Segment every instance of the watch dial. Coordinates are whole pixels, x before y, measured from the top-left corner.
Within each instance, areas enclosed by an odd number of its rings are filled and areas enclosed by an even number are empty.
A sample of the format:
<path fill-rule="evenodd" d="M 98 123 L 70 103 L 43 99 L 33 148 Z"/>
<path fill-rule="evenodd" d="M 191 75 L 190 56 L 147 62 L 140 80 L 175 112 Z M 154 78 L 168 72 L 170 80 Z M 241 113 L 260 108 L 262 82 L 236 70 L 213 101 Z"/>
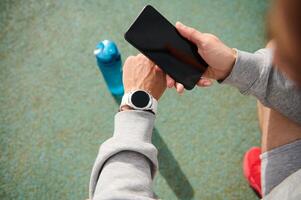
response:
<path fill-rule="evenodd" d="M 147 106 L 150 100 L 150 98 L 148 94 L 146 92 L 142 91 L 136 91 L 136 92 L 132 94 L 131 99 L 133 105 L 139 108 L 143 108 Z"/>

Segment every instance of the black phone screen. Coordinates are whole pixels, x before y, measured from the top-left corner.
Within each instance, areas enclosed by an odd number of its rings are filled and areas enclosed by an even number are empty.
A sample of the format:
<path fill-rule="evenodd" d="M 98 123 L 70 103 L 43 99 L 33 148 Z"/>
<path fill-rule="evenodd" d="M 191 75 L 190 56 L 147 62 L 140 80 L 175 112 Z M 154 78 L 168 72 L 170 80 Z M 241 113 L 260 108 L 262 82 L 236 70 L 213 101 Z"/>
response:
<path fill-rule="evenodd" d="M 162 69 L 166 73 L 172 77 L 175 81 L 183 84 L 185 88 L 189 90 L 194 87 L 206 69 L 208 65 L 198 53 L 196 45 L 180 35 L 176 28 L 156 10 L 151 5 L 147 5 L 140 14 L 125 34 L 125 39 Z"/>

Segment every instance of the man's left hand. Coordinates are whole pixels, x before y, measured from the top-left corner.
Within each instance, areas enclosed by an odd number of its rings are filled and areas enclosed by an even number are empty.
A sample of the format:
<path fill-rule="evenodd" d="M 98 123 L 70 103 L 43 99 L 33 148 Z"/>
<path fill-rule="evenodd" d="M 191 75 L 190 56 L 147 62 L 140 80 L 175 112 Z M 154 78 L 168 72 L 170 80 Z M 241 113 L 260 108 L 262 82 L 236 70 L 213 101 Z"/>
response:
<path fill-rule="evenodd" d="M 157 100 L 161 97 L 164 92 L 166 88 L 166 78 L 165 73 L 155 67 L 155 64 L 142 54 L 138 54 L 137 56 L 131 56 L 127 58 L 124 64 L 123 71 L 123 81 L 124 85 L 125 93 L 135 90 L 144 90 L 148 92 Z"/>

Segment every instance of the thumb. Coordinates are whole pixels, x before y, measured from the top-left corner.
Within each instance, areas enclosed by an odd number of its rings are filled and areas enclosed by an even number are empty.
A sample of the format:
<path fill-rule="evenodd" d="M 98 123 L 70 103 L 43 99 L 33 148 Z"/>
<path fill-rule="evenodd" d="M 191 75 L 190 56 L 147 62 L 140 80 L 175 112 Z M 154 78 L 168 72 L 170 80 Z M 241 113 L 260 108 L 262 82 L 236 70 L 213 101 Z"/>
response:
<path fill-rule="evenodd" d="M 213 80 L 205 78 L 201 78 L 197 83 L 198 86 L 201 87 L 208 87 L 212 85 L 213 84 Z"/>
<path fill-rule="evenodd" d="M 186 26 L 180 22 L 177 22 L 176 25 L 176 27 L 180 34 L 184 37 L 197 45 L 201 43 L 202 35 L 202 33 L 191 27 Z"/>
<path fill-rule="evenodd" d="M 201 78 L 200 79 L 197 83 L 198 86 L 201 87 L 207 87 L 212 85 L 213 84 L 213 80 L 211 79 L 215 79 L 213 77 L 212 71 L 209 66 L 208 69 L 203 73 Z"/>
<path fill-rule="evenodd" d="M 216 79 L 214 71 L 211 66 L 208 66 L 208 67 L 204 73 L 202 75 L 203 78 L 212 79 Z"/>

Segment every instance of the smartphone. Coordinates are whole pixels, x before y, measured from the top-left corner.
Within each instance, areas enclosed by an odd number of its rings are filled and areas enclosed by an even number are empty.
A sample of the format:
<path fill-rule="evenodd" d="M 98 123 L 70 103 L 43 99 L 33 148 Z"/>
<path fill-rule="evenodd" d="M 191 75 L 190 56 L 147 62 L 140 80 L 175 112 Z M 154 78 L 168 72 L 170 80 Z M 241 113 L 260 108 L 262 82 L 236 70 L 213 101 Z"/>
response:
<path fill-rule="evenodd" d="M 133 23 L 125 34 L 124 36 L 127 41 L 157 65 L 177 82 L 182 83 L 187 90 L 192 90 L 208 66 L 208 65 L 198 53 L 197 46 L 184 37 L 182 37 L 175 27 L 154 8 L 149 5 L 147 5 Z"/>

